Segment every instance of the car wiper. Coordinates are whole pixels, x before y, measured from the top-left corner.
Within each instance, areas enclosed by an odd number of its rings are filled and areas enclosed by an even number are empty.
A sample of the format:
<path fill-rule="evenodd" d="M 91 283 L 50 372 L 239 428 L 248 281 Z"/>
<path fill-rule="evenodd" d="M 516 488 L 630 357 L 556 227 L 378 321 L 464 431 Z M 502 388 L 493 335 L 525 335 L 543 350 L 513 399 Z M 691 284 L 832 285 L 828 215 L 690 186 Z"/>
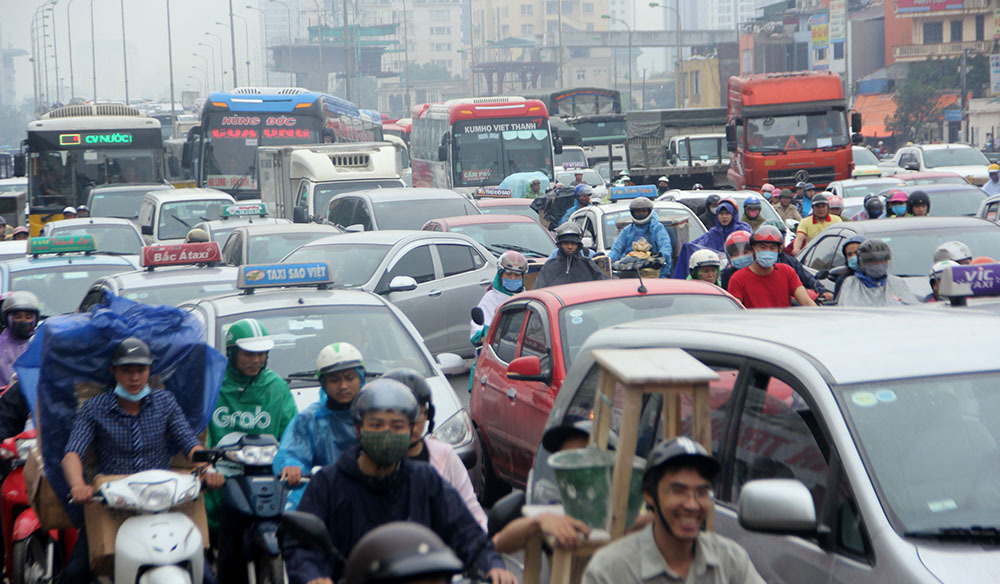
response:
<path fill-rule="evenodd" d="M 903 536 L 916 538 L 935 539 L 962 540 L 979 540 L 1000 541 L 1000 527 L 967 526 L 969 527 L 946 527 L 937 529 L 917 530 L 905 532 Z"/>
<path fill-rule="evenodd" d="M 316 379 L 316 370 L 310 370 L 306 371 L 291 373 L 283 377 L 287 380 L 298 379 Z"/>
<path fill-rule="evenodd" d="M 528 248 L 511 244 L 496 243 L 491 245 L 490 247 L 506 250 L 510 250 L 517 251 L 523 254 L 530 254 L 536 257 L 548 257 L 548 255 Z"/>

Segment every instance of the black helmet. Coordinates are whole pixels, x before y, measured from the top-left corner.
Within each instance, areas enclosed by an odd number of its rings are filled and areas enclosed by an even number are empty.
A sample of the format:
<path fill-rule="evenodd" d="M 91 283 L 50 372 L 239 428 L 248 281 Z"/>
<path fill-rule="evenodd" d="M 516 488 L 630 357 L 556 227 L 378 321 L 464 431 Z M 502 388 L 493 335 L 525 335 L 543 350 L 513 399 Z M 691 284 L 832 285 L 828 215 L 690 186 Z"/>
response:
<path fill-rule="evenodd" d="M 864 207 L 869 219 L 879 218 L 885 211 L 885 204 L 882 198 L 875 194 L 870 194 L 865 197 L 864 203 Z"/>
<path fill-rule="evenodd" d="M 929 214 L 931 202 L 928 194 L 922 190 L 916 190 L 909 194 L 907 201 L 907 212 L 912 215 L 913 211 L 913 207 L 917 205 L 926 205 L 928 214 Z"/>
<path fill-rule="evenodd" d="M 39 301 L 36 295 L 29 291 L 24 290 L 11 292 L 3 301 L 0 310 L 0 319 L 5 325 L 7 322 L 8 313 L 21 311 L 32 312 L 37 316 L 40 314 L 40 306 Z"/>
<path fill-rule="evenodd" d="M 811 200 L 813 206 L 820 204 L 825 204 L 829 206 L 829 198 L 826 192 L 821 192 L 814 195 Z"/>
<path fill-rule="evenodd" d="M 112 366 L 135 365 L 144 365 L 148 366 L 152 364 L 152 359 L 151 352 L 147 344 L 141 340 L 135 337 L 129 337 L 122 341 L 116 349 L 112 361 Z"/>
<path fill-rule="evenodd" d="M 643 477 L 643 491 L 655 493 L 657 483 L 664 472 L 673 466 L 693 466 L 706 480 L 713 481 L 721 468 L 720 463 L 708 453 L 701 444 L 685 436 L 680 436 L 658 444 L 648 456 Z"/>
<path fill-rule="evenodd" d="M 570 438 L 575 437 L 589 438 L 593 430 L 593 422 L 588 419 L 580 418 L 576 416 L 568 416 L 560 425 L 552 427 L 545 431 L 542 438 L 542 445 L 548 452 L 553 453 L 559 451 L 565 441 Z M 609 430 L 608 449 L 616 450 L 618 441 L 617 434 L 614 430 Z"/>
<path fill-rule="evenodd" d="M 463 565 L 452 550 L 429 528 L 414 522 L 391 522 L 375 528 L 358 541 L 347 559 L 343 583 L 348 584 L 387 584 L 439 577 L 447 578 L 462 571 Z"/>
<path fill-rule="evenodd" d="M 557 243 L 569 242 L 571 243 L 582 244 L 582 238 L 583 232 L 581 227 L 575 221 L 568 221 L 556 229 L 556 239 Z"/>
<path fill-rule="evenodd" d="M 418 415 L 418 405 L 416 399 L 410 389 L 405 385 L 396 380 L 379 378 L 364 385 L 351 406 L 352 417 L 356 424 L 361 424 L 366 413 L 377 411 L 394 411 L 406 415 L 411 425 L 415 422 Z"/>
<path fill-rule="evenodd" d="M 435 411 L 432 399 L 432 390 L 424 376 L 414 369 L 404 367 L 400 367 L 388 371 L 382 375 L 380 379 L 387 379 L 397 381 L 408 387 L 411 391 L 419 406 L 423 406 L 426 412 L 429 426 L 428 427 L 427 434 L 433 432 L 434 424 L 434 415 Z"/>
<path fill-rule="evenodd" d="M 645 197 L 637 197 L 630 202 L 629 207 L 629 211 L 635 224 L 646 224 L 652 219 L 653 205 L 652 201 Z M 647 212 L 645 216 L 641 218 L 636 218 L 636 213 L 645 209 Z"/>
<path fill-rule="evenodd" d="M 721 200 L 721 196 L 713 193 L 707 196 L 705 200 L 705 207 L 707 211 L 710 207 L 714 205 L 718 205 Z"/>

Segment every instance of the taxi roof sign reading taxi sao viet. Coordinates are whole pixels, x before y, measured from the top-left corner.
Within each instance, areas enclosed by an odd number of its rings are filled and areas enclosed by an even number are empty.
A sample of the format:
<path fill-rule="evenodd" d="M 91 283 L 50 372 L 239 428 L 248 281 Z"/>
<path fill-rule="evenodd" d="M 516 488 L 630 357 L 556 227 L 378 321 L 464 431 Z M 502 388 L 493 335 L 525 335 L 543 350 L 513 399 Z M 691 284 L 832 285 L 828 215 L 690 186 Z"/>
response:
<path fill-rule="evenodd" d="M 87 234 L 74 235 L 45 237 L 34 237 L 29 239 L 28 244 L 28 254 L 36 256 L 46 254 L 81 253 L 88 253 L 96 251 L 96 244 L 93 235 Z"/>
<path fill-rule="evenodd" d="M 245 203 L 241 204 L 228 205 L 222 208 L 221 214 L 222 218 L 249 216 L 255 216 L 266 217 L 268 210 L 266 203 Z"/>
<path fill-rule="evenodd" d="M 142 251 L 140 265 L 151 270 L 155 267 L 181 265 L 192 265 L 213 263 L 222 261 L 220 246 L 217 242 L 200 242 L 171 245 L 143 246 Z"/>
<path fill-rule="evenodd" d="M 939 296 L 951 299 L 953 305 L 963 305 L 965 297 L 992 296 L 1000 296 L 1000 264 L 994 263 L 992 264 L 982 264 L 955 266 L 946 267 L 942 272 L 939 284 Z"/>
<path fill-rule="evenodd" d="M 237 288 L 250 293 L 256 288 L 273 287 L 308 286 L 316 286 L 323 288 L 333 283 L 332 276 L 329 266 L 326 262 L 309 262 L 311 263 L 254 265 L 246 265 L 240 267 L 237 278 Z"/>

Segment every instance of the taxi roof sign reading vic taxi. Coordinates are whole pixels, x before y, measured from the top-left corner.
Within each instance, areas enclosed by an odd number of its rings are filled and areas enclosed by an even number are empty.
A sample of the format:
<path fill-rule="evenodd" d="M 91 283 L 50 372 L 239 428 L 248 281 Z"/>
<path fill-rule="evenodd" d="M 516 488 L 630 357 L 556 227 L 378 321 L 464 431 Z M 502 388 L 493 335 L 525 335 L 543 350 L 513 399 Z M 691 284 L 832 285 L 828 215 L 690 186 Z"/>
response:
<path fill-rule="evenodd" d="M 982 264 L 955 266 L 946 267 L 942 272 L 939 287 L 939 295 L 943 297 L 956 298 L 964 297 L 993 296 L 1000 295 L 1000 264 L 994 263 L 992 264 Z"/>
<path fill-rule="evenodd" d="M 34 237 L 29 239 L 28 244 L 28 254 L 33 256 L 48 254 L 79 253 L 89 253 L 96 250 L 96 244 L 93 235 L 87 234 L 80 235 L 43 237 Z"/>
<path fill-rule="evenodd" d="M 267 215 L 268 209 L 266 203 L 245 203 L 241 204 L 230 205 L 223 207 L 221 214 L 222 218 L 246 216 L 258 216 L 263 217 Z"/>
<path fill-rule="evenodd" d="M 161 266 L 190 265 L 204 264 L 222 261 L 220 246 L 217 242 L 202 242 L 198 243 L 192 243 L 158 246 L 143 246 L 140 265 L 150 269 Z"/>
<path fill-rule="evenodd" d="M 332 276 L 329 266 L 326 262 L 312 262 L 311 263 L 285 264 L 253 265 L 241 266 L 238 273 L 237 282 L 237 288 L 251 292 L 256 288 L 273 287 L 306 286 L 315 286 L 324 287 L 333 283 Z"/>

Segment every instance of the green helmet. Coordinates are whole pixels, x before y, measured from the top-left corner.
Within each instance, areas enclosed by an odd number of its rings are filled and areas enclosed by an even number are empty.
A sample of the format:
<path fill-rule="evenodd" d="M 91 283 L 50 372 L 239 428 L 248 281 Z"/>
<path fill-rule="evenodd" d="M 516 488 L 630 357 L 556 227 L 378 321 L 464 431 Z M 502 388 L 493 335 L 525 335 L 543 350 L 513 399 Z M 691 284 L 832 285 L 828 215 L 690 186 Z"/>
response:
<path fill-rule="evenodd" d="M 226 349 L 228 350 L 234 347 L 250 352 L 265 352 L 271 350 L 274 346 L 274 342 L 266 330 L 256 319 L 248 318 L 237 321 L 225 328 Z"/>

